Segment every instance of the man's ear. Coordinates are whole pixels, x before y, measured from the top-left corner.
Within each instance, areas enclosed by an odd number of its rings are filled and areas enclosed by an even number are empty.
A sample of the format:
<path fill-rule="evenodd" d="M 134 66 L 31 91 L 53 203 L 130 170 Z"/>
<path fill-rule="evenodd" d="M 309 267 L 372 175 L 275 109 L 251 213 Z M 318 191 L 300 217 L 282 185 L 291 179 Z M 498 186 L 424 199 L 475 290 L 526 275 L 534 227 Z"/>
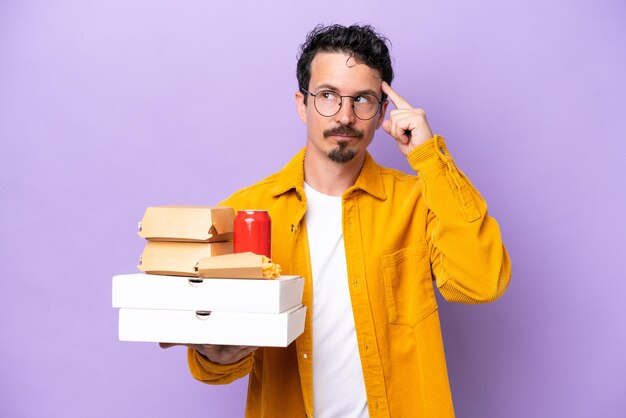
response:
<path fill-rule="evenodd" d="M 382 104 L 379 116 L 378 117 L 376 124 L 376 129 L 380 128 L 384 120 L 386 114 L 386 110 L 389 104 L 389 100 L 385 100 Z"/>
<path fill-rule="evenodd" d="M 306 125 L 307 122 L 307 107 L 305 104 L 305 98 L 302 92 L 298 91 L 295 94 L 295 98 L 297 111 L 300 118 Z"/>

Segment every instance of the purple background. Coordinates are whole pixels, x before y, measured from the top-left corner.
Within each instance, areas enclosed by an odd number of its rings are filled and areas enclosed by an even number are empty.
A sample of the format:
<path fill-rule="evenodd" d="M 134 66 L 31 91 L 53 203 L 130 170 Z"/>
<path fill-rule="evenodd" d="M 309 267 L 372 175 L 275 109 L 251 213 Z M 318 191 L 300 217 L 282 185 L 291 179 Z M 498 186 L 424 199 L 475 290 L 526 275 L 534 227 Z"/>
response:
<path fill-rule="evenodd" d="M 0 253 L 3 261 L 0 285 L 0 415 L 4 417 L 166 417 L 175 416 L 242 417 L 247 379 L 223 387 L 203 385 L 189 377 L 183 348 L 160 350 L 156 344 L 117 342 L 117 311 L 111 308 L 111 276 L 134 271 L 144 243 L 134 232 L 146 206 L 166 204 L 210 204 L 278 169 L 304 144 L 305 129 L 295 114 L 295 58 L 298 46 L 316 23 L 370 22 L 392 40 L 396 73 L 395 88 L 413 104 L 426 110 L 433 130 L 446 137 L 453 157 L 489 202 L 490 212 L 498 220 L 513 261 L 513 278 L 507 294 L 495 304 L 480 306 L 439 304 L 451 383 L 458 417 L 626 417 L 626 322 L 623 298 L 626 290 L 623 157 L 626 153 L 626 7 L 622 1 L 428 1 L 378 2 L 299 1 L 255 2 L 45 1 L 0 1 Z M 409 171 L 409 167 L 390 139 L 380 130 L 370 150 L 379 163 Z"/>

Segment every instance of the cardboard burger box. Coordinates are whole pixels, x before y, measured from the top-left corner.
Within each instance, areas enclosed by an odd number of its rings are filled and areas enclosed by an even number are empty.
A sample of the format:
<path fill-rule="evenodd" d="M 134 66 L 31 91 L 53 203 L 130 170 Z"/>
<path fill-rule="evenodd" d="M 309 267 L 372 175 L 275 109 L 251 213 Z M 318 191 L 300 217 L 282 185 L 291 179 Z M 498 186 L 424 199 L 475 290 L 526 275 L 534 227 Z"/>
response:
<path fill-rule="evenodd" d="M 138 235 L 148 240 L 161 241 L 217 242 L 233 240 L 233 226 L 235 215 L 234 211 L 231 207 L 208 206 L 180 206 L 171 206 L 148 207 L 140 224 Z"/>
<path fill-rule="evenodd" d="M 179 242 L 157 241 L 148 241 L 141 256 L 138 268 L 145 273 L 184 276 L 197 276 L 196 265 L 201 258 L 230 254 L 233 252 L 233 245 L 232 241 L 220 242 Z"/>
<path fill-rule="evenodd" d="M 252 279 L 187 278 L 161 275 L 129 274 L 114 276 L 113 281 L 113 307 L 119 308 L 119 340 L 132 341 L 266 346 L 284 347 L 288 345 L 304 331 L 306 307 L 301 304 L 304 282 L 301 276 L 283 276 L 275 280 Z"/>

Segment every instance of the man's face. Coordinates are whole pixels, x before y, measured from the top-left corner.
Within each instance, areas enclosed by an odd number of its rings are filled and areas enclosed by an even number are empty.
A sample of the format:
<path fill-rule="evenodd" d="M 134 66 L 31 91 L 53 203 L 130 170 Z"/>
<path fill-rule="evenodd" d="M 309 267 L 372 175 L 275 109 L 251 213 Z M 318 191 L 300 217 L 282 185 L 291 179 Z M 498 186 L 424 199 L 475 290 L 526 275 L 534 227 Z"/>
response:
<path fill-rule="evenodd" d="M 339 112 L 332 117 L 324 117 L 317 112 L 314 105 L 314 97 L 307 95 L 306 102 L 303 93 L 297 92 L 296 99 L 299 116 L 307 125 L 307 146 L 310 151 L 323 155 L 338 163 L 346 163 L 358 155 L 362 155 L 373 140 L 375 130 L 379 128 L 384 118 L 387 102 L 384 103 L 380 112 L 370 120 L 362 120 L 356 117 L 352 109 L 352 102 L 350 98 L 344 98 Z M 316 94 L 324 90 L 330 90 L 342 95 L 358 96 L 366 93 L 381 97 L 381 85 L 382 81 L 379 71 L 357 62 L 347 54 L 340 52 L 321 52 L 316 54 L 311 64 L 311 76 L 308 88 L 309 92 Z"/>

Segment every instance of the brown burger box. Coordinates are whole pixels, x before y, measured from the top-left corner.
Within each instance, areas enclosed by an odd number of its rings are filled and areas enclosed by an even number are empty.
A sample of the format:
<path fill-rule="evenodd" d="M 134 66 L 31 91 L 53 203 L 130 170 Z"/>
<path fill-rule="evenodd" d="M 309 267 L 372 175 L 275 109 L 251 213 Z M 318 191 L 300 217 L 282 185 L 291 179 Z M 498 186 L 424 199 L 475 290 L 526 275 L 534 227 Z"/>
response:
<path fill-rule="evenodd" d="M 150 241 L 172 241 L 205 242 L 231 241 L 233 237 L 233 226 L 235 214 L 233 209 L 229 207 L 209 206 L 160 206 L 147 208 L 140 224 L 138 235 Z"/>
<path fill-rule="evenodd" d="M 156 241 L 148 241 L 141 256 L 138 268 L 145 273 L 155 274 L 185 276 L 193 276 L 197 277 L 196 266 L 200 259 L 213 256 L 231 254 L 233 250 L 233 245 L 232 241 L 206 243 L 207 242 L 178 242 Z"/>

